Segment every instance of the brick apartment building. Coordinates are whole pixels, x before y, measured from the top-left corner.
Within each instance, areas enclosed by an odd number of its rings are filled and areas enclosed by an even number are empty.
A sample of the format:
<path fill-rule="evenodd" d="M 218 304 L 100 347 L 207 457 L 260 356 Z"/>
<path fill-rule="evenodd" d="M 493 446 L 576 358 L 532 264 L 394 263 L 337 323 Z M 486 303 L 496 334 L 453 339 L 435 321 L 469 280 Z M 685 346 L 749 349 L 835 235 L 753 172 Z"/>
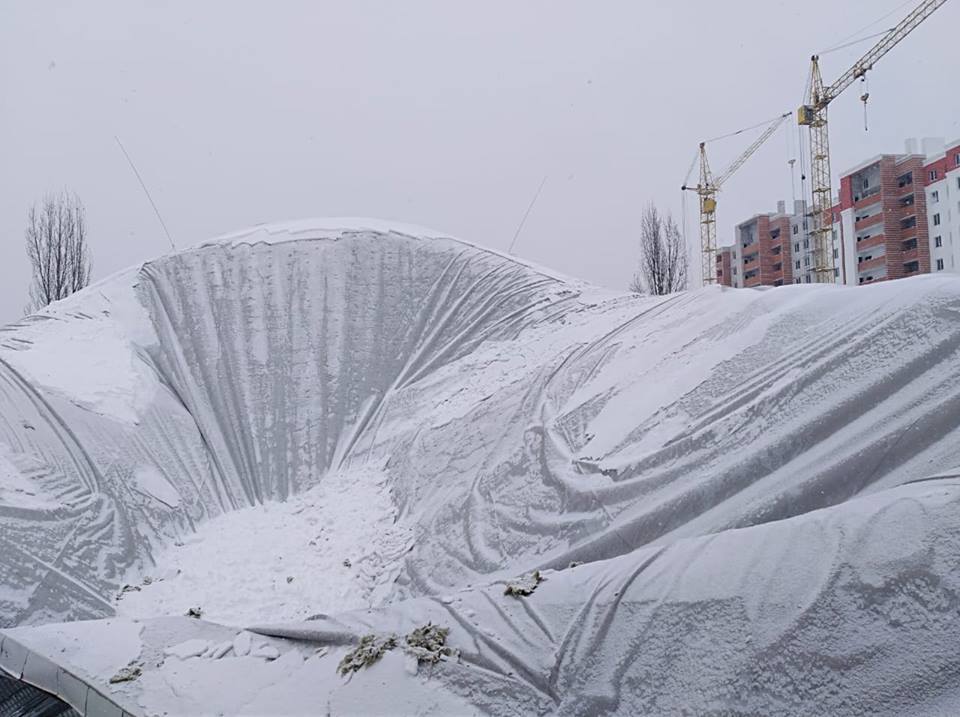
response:
<path fill-rule="evenodd" d="M 844 241 L 847 284 L 862 284 L 880 280 L 901 278 L 930 271 L 930 260 L 926 198 L 924 190 L 924 156 L 916 154 L 884 155 L 868 160 L 841 177 L 840 198 L 842 230 Z"/>
<path fill-rule="evenodd" d="M 778 202 L 777 212 L 757 215 L 738 225 L 735 230 L 736 241 L 733 245 L 719 248 L 717 258 L 717 278 L 719 284 L 740 288 L 760 286 L 777 286 L 793 283 L 811 283 L 813 279 L 813 250 L 806 202 L 794 201 L 793 212 L 787 213 L 785 202 Z M 839 257 L 839 224 L 834 231 L 835 242 L 834 253 Z M 840 272 L 839 268 L 835 273 L 839 282 Z"/>
<path fill-rule="evenodd" d="M 909 142 L 905 155 L 880 155 L 864 162 L 842 174 L 838 202 L 833 212 L 832 249 L 836 265 L 835 282 L 856 285 L 938 271 L 960 272 L 960 139 L 946 145 L 940 140 L 924 140 L 922 152 L 917 152 L 916 142 Z M 718 249 L 717 282 L 732 287 L 775 286 L 790 283 L 811 283 L 813 279 L 813 252 L 805 203 L 797 201 L 789 216 L 782 201 L 776 213 L 757 215 L 735 227 L 735 244 Z M 789 231 L 790 241 L 785 240 L 784 231 Z"/>

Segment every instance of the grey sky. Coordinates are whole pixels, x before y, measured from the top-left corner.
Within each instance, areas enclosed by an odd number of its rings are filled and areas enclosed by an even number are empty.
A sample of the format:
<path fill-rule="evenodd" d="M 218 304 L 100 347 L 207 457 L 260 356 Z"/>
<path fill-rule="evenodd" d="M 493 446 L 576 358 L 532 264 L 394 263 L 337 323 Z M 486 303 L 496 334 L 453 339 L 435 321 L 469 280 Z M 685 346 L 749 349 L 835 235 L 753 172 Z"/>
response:
<path fill-rule="evenodd" d="M 912 6 L 899 0 L 778 2 L 440 2 L 45 2 L 1 0 L 0 22 L 0 323 L 18 318 L 27 298 L 28 269 L 22 244 L 26 207 L 45 192 L 66 186 L 78 192 L 87 207 L 96 278 L 167 251 L 168 245 L 147 201 L 114 141 L 116 133 L 131 153 L 179 246 L 258 222 L 339 214 L 391 218 L 433 227 L 504 250 L 544 173 L 549 178 L 516 246 L 516 254 L 602 284 L 623 288 L 635 268 L 637 215 L 648 199 L 680 213 L 680 184 L 699 140 L 764 120 L 799 104 L 811 52 L 828 47 L 899 6 L 903 8 L 862 34 L 892 25 Z M 876 153 L 902 150 L 906 136 L 960 136 L 956 48 L 960 3 L 948 3 L 878 64 L 870 79 L 870 131 L 864 132 L 858 85 L 836 102 L 831 111 L 834 173 Z M 789 123 L 762 151 L 728 183 L 719 205 L 721 243 L 728 243 L 734 223 L 790 197 L 788 149 L 796 146 L 797 127 Z M 868 43 L 823 57 L 824 78 L 830 81 L 867 48 Z M 748 137 L 716 145 L 712 161 L 718 170 L 749 142 Z M 691 194 L 689 235 L 697 237 Z"/>

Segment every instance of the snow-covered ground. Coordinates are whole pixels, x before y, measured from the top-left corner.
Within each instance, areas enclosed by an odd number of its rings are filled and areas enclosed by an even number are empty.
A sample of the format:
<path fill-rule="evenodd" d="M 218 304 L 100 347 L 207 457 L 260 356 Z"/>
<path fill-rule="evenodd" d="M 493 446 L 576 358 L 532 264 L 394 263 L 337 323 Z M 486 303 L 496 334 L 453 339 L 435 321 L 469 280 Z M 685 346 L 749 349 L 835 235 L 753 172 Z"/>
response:
<path fill-rule="evenodd" d="M 96 699 L 135 714 L 378 712 L 481 713 L 954 714 L 960 712 L 960 668 L 949 646 L 960 640 L 960 540 L 958 470 L 960 463 L 960 280 L 930 276 L 865 287 L 797 286 L 768 291 L 700 289 L 661 298 L 608 292 L 435 232 L 360 220 L 342 230 L 329 220 L 260 227 L 157 259 L 104 281 L 0 333 L 0 668 L 75 703 Z M 368 634 L 394 646 L 380 662 L 342 679 L 336 665 Z M 450 655 L 420 666 L 407 638 L 430 624 L 449 630 Z M 124 654 L 85 650 L 91 631 L 108 643 L 116 630 Z M 508 594 L 507 584 L 532 586 L 530 595 Z M 110 623 L 76 623 L 120 614 Z"/>

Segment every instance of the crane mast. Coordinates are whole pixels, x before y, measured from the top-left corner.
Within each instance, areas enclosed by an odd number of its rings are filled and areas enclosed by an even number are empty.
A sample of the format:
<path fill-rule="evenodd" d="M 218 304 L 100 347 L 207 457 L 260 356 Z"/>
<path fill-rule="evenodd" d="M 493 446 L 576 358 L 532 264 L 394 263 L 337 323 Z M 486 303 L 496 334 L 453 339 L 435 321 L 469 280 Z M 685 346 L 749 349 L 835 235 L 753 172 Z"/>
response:
<path fill-rule="evenodd" d="M 716 283 L 716 197 L 723 184 L 769 139 L 786 118 L 790 117 L 792 113 L 788 112 L 776 118 L 753 143 L 746 148 L 717 178 L 712 175 L 706 152 L 706 142 L 701 142 L 699 146 L 699 162 L 700 168 L 699 181 L 696 187 L 683 186 L 682 189 L 696 192 L 699 196 L 702 282 L 705 287 Z"/>
<path fill-rule="evenodd" d="M 811 69 L 806 101 L 797 111 L 798 125 L 809 127 L 809 143 L 812 191 L 812 234 L 814 245 L 814 272 L 817 283 L 833 283 L 835 266 L 831 240 L 833 207 L 827 109 L 830 102 L 858 79 L 862 79 L 878 60 L 948 0 L 925 0 L 893 28 L 830 86 L 824 87 L 817 54 L 811 58 Z"/>

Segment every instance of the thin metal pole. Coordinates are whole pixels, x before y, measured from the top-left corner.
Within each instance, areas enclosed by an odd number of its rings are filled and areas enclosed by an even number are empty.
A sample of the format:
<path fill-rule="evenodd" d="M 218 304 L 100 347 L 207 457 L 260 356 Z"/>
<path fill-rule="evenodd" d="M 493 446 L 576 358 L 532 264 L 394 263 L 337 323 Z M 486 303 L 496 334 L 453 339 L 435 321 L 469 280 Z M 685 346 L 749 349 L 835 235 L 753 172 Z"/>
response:
<path fill-rule="evenodd" d="M 165 233 L 172 248 L 176 251 L 176 247 L 171 235 L 152 197 L 134 163 L 119 139 L 115 134 L 115 140 L 126 158 L 148 199 Z"/>
<path fill-rule="evenodd" d="M 535 194 L 521 220 L 512 239 L 508 249 L 508 254 L 512 255 L 514 246 L 521 231 L 530 213 L 538 198 L 547 179 L 547 175 L 544 176 Z"/>

